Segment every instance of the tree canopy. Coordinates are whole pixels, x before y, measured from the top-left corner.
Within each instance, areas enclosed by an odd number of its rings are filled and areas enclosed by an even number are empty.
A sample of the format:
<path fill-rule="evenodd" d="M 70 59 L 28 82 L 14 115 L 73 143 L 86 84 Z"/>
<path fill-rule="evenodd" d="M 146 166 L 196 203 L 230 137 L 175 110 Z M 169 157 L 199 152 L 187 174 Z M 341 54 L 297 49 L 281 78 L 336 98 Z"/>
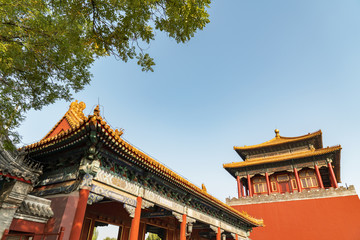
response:
<path fill-rule="evenodd" d="M 92 240 L 97 240 L 99 233 L 99 232 L 95 226 L 93 233 Z"/>
<path fill-rule="evenodd" d="M 153 233 L 149 233 L 146 239 L 147 240 L 161 240 L 161 238 L 157 235 L 159 234 Z"/>
<path fill-rule="evenodd" d="M 17 127 L 29 109 L 39 109 L 60 99 L 71 100 L 71 94 L 83 89 L 91 80 L 90 66 L 96 58 L 105 56 L 112 55 L 123 61 L 135 58 L 143 71 L 153 71 L 154 61 L 142 46 L 148 44 L 155 39 L 155 30 L 162 31 L 179 43 L 184 43 L 194 36 L 195 32 L 204 28 L 209 21 L 209 16 L 207 12 L 211 0 L 86 0 L 82 1 L 72 0 L 0 0 L 0 134 L 11 135 L 17 139 L 17 135 L 12 130 Z"/>

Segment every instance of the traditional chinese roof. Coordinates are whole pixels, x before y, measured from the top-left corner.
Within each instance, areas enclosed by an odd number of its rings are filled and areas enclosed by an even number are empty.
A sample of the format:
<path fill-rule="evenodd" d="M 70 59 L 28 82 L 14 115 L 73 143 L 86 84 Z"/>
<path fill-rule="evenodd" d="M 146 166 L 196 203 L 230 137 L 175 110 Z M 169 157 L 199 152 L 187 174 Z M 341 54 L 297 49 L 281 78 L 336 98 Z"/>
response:
<path fill-rule="evenodd" d="M 340 145 L 336 146 L 319 149 L 311 149 L 307 151 L 296 152 L 278 155 L 276 155 L 265 157 L 261 157 L 249 159 L 246 161 L 240 162 L 236 162 L 224 164 L 223 165 L 224 168 L 237 168 L 262 164 L 278 162 L 295 159 L 311 157 L 315 156 L 322 155 L 333 152 L 339 151 L 342 149 Z"/>
<path fill-rule="evenodd" d="M 42 173 L 40 164 L 28 160 L 24 158 L 24 155 L 22 155 L 16 150 L 12 151 L 5 149 L 3 143 L 5 137 L 1 137 L 0 140 L 0 179 L 16 179 L 16 180 L 34 184 L 41 173 Z"/>
<path fill-rule="evenodd" d="M 234 150 L 246 161 L 249 156 L 264 152 L 277 151 L 281 148 L 290 149 L 288 148 L 293 148 L 295 144 L 298 145 L 307 145 L 310 141 L 313 142 L 313 147 L 317 149 L 322 147 L 322 134 L 321 129 L 313 133 L 309 133 L 305 135 L 296 137 L 285 137 L 280 135 L 278 128 L 275 131 L 276 136 L 272 139 L 263 143 L 258 144 L 249 146 L 234 146 Z"/>
<path fill-rule="evenodd" d="M 62 132 L 66 131 L 72 128 L 76 128 L 81 122 L 87 119 L 83 112 L 83 111 L 86 107 L 85 103 L 81 102 L 79 104 L 77 100 L 76 101 L 71 103 L 69 109 L 65 114 L 55 125 L 43 139 L 44 139 L 57 135 Z"/>
<path fill-rule="evenodd" d="M 49 133 L 43 139 L 36 143 L 23 147 L 33 156 L 44 153 L 56 151 L 62 148 L 68 147 L 86 136 L 99 139 L 109 148 L 116 153 L 129 159 L 135 164 L 153 173 L 179 187 L 185 189 L 193 194 L 195 194 L 217 206 L 221 209 L 238 217 L 252 226 L 263 226 L 263 220 L 253 218 L 244 212 L 239 212 L 226 204 L 207 193 L 205 189 L 201 189 L 143 152 L 121 138 L 122 130 L 113 130 L 101 116 L 98 106 L 94 111 L 94 114 L 87 117 L 83 115 L 82 110 L 86 107 L 83 102 L 77 103 L 77 101 L 71 104 L 69 110 L 65 115 Z M 69 116 L 73 124 L 67 129 L 59 130 L 59 126 L 64 119 L 68 120 Z M 97 135 L 92 135 L 88 132 L 92 131 L 97 131 Z M 75 111 L 71 110 L 74 108 L 78 110 Z"/>
<path fill-rule="evenodd" d="M 342 148 L 340 145 L 336 146 L 323 148 L 322 139 L 322 134 L 321 130 L 301 136 L 295 137 L 286 137 L 280 136 L 278 128 L 275 131 L 276 136 L 272 139 L 266 142 L 259 144 L 250 146 L 238 147 L 234 147 L 235 151 L 239 154 L 244 161 L 240 162 L 225 163 L 223 166 L 231 175 L 235 176 L 236 169 L 244 169 L 250 167 L 262 165 L 267 166 L 281 162 L 294 160 L 295 161 L 302 159 L 306 159 L 313 160 L 315 157 L 334 153 L 335 155 L 333 164 L 336 177 L 338 182 L 340 182 L 340 152 Z"/>

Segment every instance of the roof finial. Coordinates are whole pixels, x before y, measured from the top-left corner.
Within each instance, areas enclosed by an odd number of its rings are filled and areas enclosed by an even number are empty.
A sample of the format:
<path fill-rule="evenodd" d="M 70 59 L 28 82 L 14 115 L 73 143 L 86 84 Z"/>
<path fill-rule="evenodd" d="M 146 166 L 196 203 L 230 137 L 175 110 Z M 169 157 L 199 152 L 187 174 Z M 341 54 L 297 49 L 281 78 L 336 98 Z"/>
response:
<path fill-rule="evenodd" d="M 274 137 L 279 138 L 280 138 L 279 131 L 279 129 L 275 129 L 275 132 L 276 136 Z"/>
<path fill-rule="evenodd" d="M 204 183 L 202 185 L 202 191 L 207 192 L 207 190 Z"/>
<path fill-rule="evenodd" d="M 76 100 L 70 104 L 69 111 L 74 111 L 72 112 L 81 118 L 84 118 L 85 116 L 83 112 L 83 111 L 86 107 L 85 103 L 83 102 L 78 102 L 78 100 Z"/>
<path fill-rule="evenodd" d="M 115 135 L 119 137 L 122 135 L 124 130 L 122 129 L 118 130 L 120 129 L 115 129 Z"/>
<path fill-rule="evenodd" d="M 99 105 L 97 105 L 94 110 L 94 116 L 99 117 L 100 115 Z"/>

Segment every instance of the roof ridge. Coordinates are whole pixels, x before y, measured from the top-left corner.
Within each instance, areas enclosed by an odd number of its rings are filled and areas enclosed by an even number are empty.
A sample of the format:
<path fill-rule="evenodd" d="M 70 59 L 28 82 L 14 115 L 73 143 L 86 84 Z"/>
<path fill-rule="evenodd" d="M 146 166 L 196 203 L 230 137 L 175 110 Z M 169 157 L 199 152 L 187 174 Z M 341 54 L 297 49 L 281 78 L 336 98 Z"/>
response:
<path fill-rule="evenodd" d="M 86 120 L 87 118 L 83 112 L 83 111 L 86 107 L 86 104 L 83 102 L 78 102 L 78 100 L 75 100 L 75 101 L 71 103 L 68 110 L 64 115 L 54 126 L 45 136 L 45 137 L 40 140 L 44 140 L 48 138 L 54 131 L 65 118 L 69 124 L 72 127 L 70 128 L 75 128 L 82 120 Z M 60 134 L 60 133 L 57 134 L 53 136 L 56 136 Z"/>
<path fill-rule="evenodd" d="M 321 129 L 315 132 L 306 134 L 304 135 L 293 137 L 288 137 L 280 136 L 278 131 L 276 128 L 275 133 L 276 131 L 276 136 L 273 138 L 269 140 L 262 143 L 252 145 L 248 146 L 234 146 L 233 149 L 236 150 L 245 150 L 252 149 L 256 148 L 269 146 L 283 143 L 287 140 L 290 141 L 296 141 L 305 139 L 313 137 L 320 135 L 322 135 L 322 133 Z"/>
<path fill-rule="evenodd" d="M 280 138 L 285 139 L 295 139 L 308 137 L 312 136 L 316 136 L 322 134 L 322 132 L 320 128 L 319 130 L 314 132 L 298 136 L 294 137 L 288 137 L 280 136 Z"/>

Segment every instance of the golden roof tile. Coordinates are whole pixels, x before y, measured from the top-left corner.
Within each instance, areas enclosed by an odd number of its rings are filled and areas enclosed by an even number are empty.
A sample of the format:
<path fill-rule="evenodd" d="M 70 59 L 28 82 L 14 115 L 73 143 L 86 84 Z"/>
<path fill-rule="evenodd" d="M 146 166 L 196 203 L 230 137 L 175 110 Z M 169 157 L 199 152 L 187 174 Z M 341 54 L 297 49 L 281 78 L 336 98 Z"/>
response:
<path fill-rule="evenodd" d="M 239 162 L 235 162 L 231 163 L 223 164 L 223 168 L 236 168 L 255 165 L 267 163 L 270 163 L 283 161 L 308 157 L 326 154 L 326 153 L 338 151 L 342 149 L 340 145 L 336 146 L 318 149 L 311 149 L 307 151 L 296 152 L 284 154 L 274 155 L 265 157 L 261 157 L 249 159 L 247 161 Z"/>
<path fill-rule="evenodd" d="M 45 136 L 43 139 L 45 139 L 52 135 L 52 134 L 54 131 L 65 118 L 67 122 L 72 128 L 80 127 L 79 126 L 80 124 L 84 122 L 88 118 L 84 115 L 83 111 L 86 107 L 86 104 L 83 102 L 79 102 L 79 104 L 77 99 L 76 101 L 71 103 L 69 109 L 65 114 L 55 125 Z"/>
<path fill-rule="evenodd" d="M 282 144 L 287 143 L 304 140 L 309 139 L 316 136 L 322 135 L 321 129 L 315 132 L 300 136 L 296 137 L 284 137 L 279 134 L 279 130 L 275 128 L 275 132 L 276 136 L 272 139 L 263 143 L 258 144 L 249 146 L 234 146 L 234 150 L 250 150 L 258 148 L 267 147 Z"/>

